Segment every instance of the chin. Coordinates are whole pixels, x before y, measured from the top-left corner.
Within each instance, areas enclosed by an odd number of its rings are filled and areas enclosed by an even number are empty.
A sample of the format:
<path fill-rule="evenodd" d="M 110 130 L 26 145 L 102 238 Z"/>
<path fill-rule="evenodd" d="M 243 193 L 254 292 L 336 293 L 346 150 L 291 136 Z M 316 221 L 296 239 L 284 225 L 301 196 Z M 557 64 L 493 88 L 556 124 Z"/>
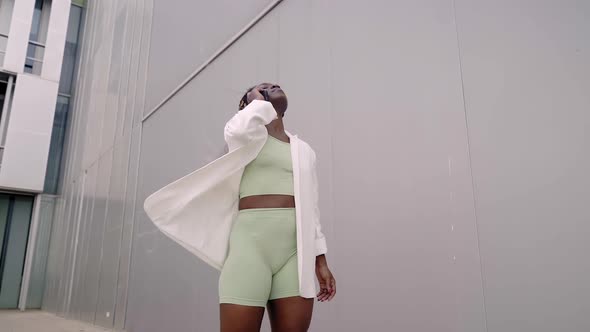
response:
<path fill-rule="evenodd" d="M 285 93 L 281 90 L 279 91 L 274 92 L 270 94 L 269 95 L 269 99 L 272 101 L 282 102 L 286 103 L 287 101 L 287 97 Z"/>
<path fill-rule="evenodd" d="M 276 111 L 283 113 L 287 110 L 288 102 L 286 96 L 282 95 L 284 96 L 281 98 L 271 98 L 270 102 L 271 102 Z"/>

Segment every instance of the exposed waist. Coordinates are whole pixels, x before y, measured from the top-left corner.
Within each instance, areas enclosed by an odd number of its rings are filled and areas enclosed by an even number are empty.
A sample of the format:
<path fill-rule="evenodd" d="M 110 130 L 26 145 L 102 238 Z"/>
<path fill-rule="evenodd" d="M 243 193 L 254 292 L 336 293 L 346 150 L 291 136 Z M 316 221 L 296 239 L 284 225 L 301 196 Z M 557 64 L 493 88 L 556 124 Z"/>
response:
<path fill-rule="evenodd" d="M 273 195 L 294 196 L 294 186 L 292 177 L 277 177 L 265 176 L 267 177 L 259 176 L 254 176 L 245 173 L 241 180 L 240 185 L 239 194 L 240 198 L 245 198 L 251 196 L 266 196 Z"/>
<path fill-rule="evenodd" d="M 239 201 L 239 210 L 251 209 L 270 208 L 295 208 L 295 200 L 294 196 L 289 195 L 277 194 L 267 194 L 265 195 L 257 195 L 242 197 Z"/>

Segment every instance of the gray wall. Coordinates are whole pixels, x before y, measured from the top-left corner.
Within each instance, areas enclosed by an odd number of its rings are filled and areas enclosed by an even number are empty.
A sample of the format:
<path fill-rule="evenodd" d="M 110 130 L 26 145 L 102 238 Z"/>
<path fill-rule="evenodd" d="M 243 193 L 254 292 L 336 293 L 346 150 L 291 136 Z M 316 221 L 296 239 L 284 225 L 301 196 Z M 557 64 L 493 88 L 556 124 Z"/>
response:
<path fill-rule="evenodd" d="M 272 2 L 268 1 L 204 2 L 156 0 L 121 3 L 110 1 L 90 2 L 74 123 L 70 135 L 63 197 L 57 202 L 44 308 L 66 316 L 120 329 L 125 320 L 127 331 L 214 331 L 218 329 L 217 272 L 159 233 L 142 211 L 143 200 L 153 191 L 216 158 L 224 151 L 222 125 L 234 113 L 243 90 L 258 81 L 277 81 L 287 90 L 290 100 L 286 126 L 311 144 L 318 154 L 323 226 L 328 240 L 328 261 L 338 281 L 338 294 L 332 303 L 316 303 L 311 331 L 486 331 L 491 332 L 584 331 L 590 329 L 585 313 L 590 312 L 588 241 L 590 213 L 584 205 L 590 198 L 588 127 L 589 123 L 590 52 L 590 4 L 583 1 L 372 1 L 361 6 L 350 1 L 285 0 L 161 107 L 155 107 L 234 35 Z"/>
<path fill-rule="evenodd" d="M 457 2 L 457 24 L 459 31 L 474 186 L 487 316 L 488 331 L 589 331 L 590 325 L 587 315 L 590 311 L 590 261 L 587 256 L 590 251 L 590 212 L 587 207 L 590 200 L 590 135 L 590 93 L 590 1 L 520 1 L 517 6 L 511 1 L 465 1 Z"/>
<path fill-rule="evenodd" d="M 129 1 L 89 1 L 79 57 L 80 65 L 65 144 L 65 165 L 61 180 L 61 196 L 57 198 L 48 261 L 47 278 L 43 304 L 44 309 L 72 319 L 79 319 L 119 330 L 124 328 L 131 254 L 141 127 L 141 117 L 144 106 L 149 40 L 153 7 L 151 1 L 133 0 Z"/>

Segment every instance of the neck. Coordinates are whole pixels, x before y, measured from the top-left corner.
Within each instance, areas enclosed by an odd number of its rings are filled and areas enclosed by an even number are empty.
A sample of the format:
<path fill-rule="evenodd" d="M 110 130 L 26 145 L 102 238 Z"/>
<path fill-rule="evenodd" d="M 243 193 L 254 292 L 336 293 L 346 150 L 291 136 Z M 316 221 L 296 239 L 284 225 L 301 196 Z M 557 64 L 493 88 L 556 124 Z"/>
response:
<path fill-rule="evenodd" d="M 267 125 L 266 126 L 269 134 L 273 136 L 282 136 L 286 135 L 284 128 L 284 125 L 282 117 L 278 117 L 280 118 L 274 120 Z"/>

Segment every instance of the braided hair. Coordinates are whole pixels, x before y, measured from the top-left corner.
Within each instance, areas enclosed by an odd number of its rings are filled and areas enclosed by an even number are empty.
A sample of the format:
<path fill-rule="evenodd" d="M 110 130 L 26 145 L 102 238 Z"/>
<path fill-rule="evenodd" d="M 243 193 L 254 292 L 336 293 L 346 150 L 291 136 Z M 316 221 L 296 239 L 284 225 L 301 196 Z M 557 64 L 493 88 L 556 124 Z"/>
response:
<path fill-rule="evenodd" d="M 245 108 L 248 104 L 248 94 L 257 86 L 252 86 L 247 90 L 240 100 L 238 109 L 241 110 Z"/>

